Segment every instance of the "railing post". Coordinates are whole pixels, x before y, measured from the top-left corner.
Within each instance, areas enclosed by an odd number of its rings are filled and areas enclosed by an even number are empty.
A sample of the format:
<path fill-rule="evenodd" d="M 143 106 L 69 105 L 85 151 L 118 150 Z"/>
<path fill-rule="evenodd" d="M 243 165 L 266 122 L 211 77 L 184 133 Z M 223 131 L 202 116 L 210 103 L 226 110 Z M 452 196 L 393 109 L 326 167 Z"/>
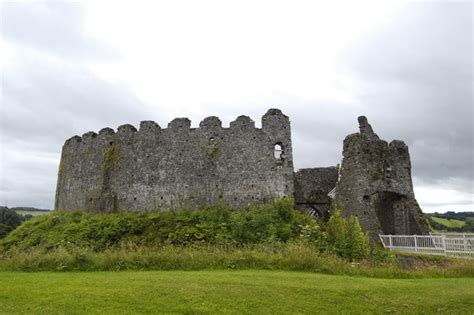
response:
<path fill-rule="evenodd" d="M 416 235 L 412 236 L 414 237 L 414 240 L 415 252 L 418 252 L 417 239 Z"/>
<path fill-rule="evenodd" d="M 392 236 L 390 233 L 389 238 L 389 248 L 391 252 L 392 249 Z"/>
<path fill-rule="evenodd" d="M 447 256 L 446 249 L 446 242 L 445 240 L 446 236 L 444 235 L 441 236 L 443 249 L 444 253 L 444 256 Z"/>

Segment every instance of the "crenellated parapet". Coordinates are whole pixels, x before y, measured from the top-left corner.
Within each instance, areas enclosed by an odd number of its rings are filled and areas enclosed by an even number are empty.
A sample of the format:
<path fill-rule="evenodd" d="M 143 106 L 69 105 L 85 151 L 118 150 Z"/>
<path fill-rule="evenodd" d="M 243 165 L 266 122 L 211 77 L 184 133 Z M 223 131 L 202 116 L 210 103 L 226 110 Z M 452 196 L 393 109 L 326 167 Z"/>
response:
<path fill-rule="evenodd" d="M 65 141 L 64 146 L 73 146 L 82 143 L 90 144 L 94 141 L 100 142 L 104 138 L 111 139 L 115 137 L 146 137 L 152 134 L 157 135 L 164 134 L 168 135 L 173 132 L 178 130 L 199 133 L 199 129 L 206 130 L 235 130 L 264 132 L 272 138 L 272 145 L 285 142 L 286 146 L 291 147 L 291 131 L 289 118 L 278 109 L 270 109 L 262 118 L 262 128 L 256 128 L 255 123 L 250 117 L 242 115 L 233 120 L 228 128 L 224 128 L 221 121 L 218 117 L 214 116 L 207 117 L 199 123 L 199 128 L 191 128 L 191 121 L 187 118 L 176 118 L 169 122 L 166 128 L 161 128 L 159 124 L 154 121 L 149 120 L 140 122 L 139 129 L 130 124 L 126 124 L 118 126 L 116 131 L 109 127 L 102 128 L 98 133 L 91 131 L 85 133 L 81 136 L 74 136 Z"/>
<path fill-rule="evenodd" d="M 222 128 L 222 123 L 220 119 L 218 117 L 214 116 L 211 116 L 206 118 L 200 122 L 199 127 L 205 129 L 218 129 Z"/>
<path fill-rule="evenodd" d="M 241 209 L 256 203 L 268 202 L 276 197 L 291 196 L 293 192 L 293 168 L 290 125 L 289 118 L 279 110 L 271 109 L 262 118 L 262 128 L 256 128 L 253 120 L 245 115 L 237 117 L 228 128 L 224 128 L 220 119 L 214 116 L 203 119 L 197 128 L 191 128 L 191 121 L 187 118 L 176 118 L 169 122 L 166 128 L 161 128 L 155 121 L 142 121 L 138 129 L 130 124 L 121 125 L 117 129 L 103 128 L 98 133 L 91 131 L 81 137 L 75 136 L 64 142 L 56 198 L 56 209 L 67 210 L 111 211 L 115 210 L 124 211 L 168 209 L 183 207 L 195 207 L 223 202 L 232 207 Z M 280 157 L 275 157 L 276 147 L 281 148 Z"/>

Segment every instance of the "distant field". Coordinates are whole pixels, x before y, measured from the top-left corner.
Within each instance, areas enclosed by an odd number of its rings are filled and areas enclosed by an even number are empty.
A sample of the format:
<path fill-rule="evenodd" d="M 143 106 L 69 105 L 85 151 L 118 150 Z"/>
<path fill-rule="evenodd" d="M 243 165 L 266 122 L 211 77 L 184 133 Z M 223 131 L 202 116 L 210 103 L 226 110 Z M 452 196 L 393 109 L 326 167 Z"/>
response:
<path fill-rule="evenodd" d="M 0 290 L 0 314 L 34 313 L 51 314 L 65 313 L 74 314 L 157 313 L 161 312 L 193 314 L 212 313 L 254 314 L 295 313 L 402 313 L 429 314 L 434 313 L 471 314 L 474 309 L 474 279 L 463 278 L 417 279 L 380 279 L 357 277 L 323 275 L 314 273 L 248 270 L 244 271 L 187 271 L 111 272 L 80 272 L 34 273 L 0 272 L 1 283 Z"/>
<path fill-rule="evenodd" d="M 447 227 L 461 227 L 465 225 L 467 223 L 465 222 L 460 220 L 452 219 L 447 219 L 436 217 L 432 217 L 433 220 L 438 223 L 446 226 Z"/>
<path fill-rule="evenodd" d="M 38 211 L 20 210 L 15 210 L 16 213 L 22 215 L 30 215 L 35 216 L 47 214 L 51 213 L 48 211 Z"/>

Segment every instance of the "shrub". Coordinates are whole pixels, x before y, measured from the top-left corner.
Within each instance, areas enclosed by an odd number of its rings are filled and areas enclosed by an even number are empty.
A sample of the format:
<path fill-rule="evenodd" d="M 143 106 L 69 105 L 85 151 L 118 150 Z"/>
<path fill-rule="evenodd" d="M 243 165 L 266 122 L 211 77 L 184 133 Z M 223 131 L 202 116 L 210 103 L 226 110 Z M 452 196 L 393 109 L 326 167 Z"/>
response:
<path fill-rule="evenodd" d="M 369 239 L 367 234 L 363 233 L 357 217 L 352 216 L 346 219 L 342 217 L 342 214 L 340 210 L 336 210 L 327 223 L 327 241 L 329 249 L 341 256 L 351 261 L 357 261 L 368 257 L 370 250 Z"/>
<path fill-rule="evenodd" d="M 371 254 L 372 261 L 374 265 L 384 265 L 388 264 L 391 265 L 395 263 L 396 259 L 395 255 L 391 252 L 387 250 L 380 245 L 376 246 L 373 246 Z"/>
<path fill-rule="evenodd" d="M 345 238 L 346 242 L 346 248 L 344 254 L 345 258 L 349 259 L 351 261 L 357 261 L 367 257 L 370 251 L 369 239 L 367 235 L 363 233 L 361 228 L 357 217 L 352 216 L 347 219 L 346 236 Z"/>
<path fill-rule="evenodd" d="M 336 211 L 326 225 L 305 214 L 295 211 L 292 207 L 293 203 L 292 199 L 278 199 L 270 204 L 258 206 L 245 211 L 234 211 L 221 205 L 201 210 L 182 210 L 165 212 L 92 214 L 83 212 L 57 212 L 37 217 L 27 222 L 0 242 L 0 253 L 15 250 L 28 250 L 35 249 L 46 252 L 59 248 L 72 251 L 84 249 L 100 252 L 110 249 L 119 248 L 125 244 L 132 246 L 153 246 L 160 245 L 191 246 L 197 244 L 209 244 L 227 247 L 243 247 L 251 245 L 264 244 L 269 245 L 300 241 L 308 245 L 316 252 L 330 252 L 351 261 L 360 260 L 367 257 L 369 251 L 368 238 L 361 230 L 357 218 L 344 219 L 340 211 Z"/>
<path fill-rule="evenodd" d="M 140 245 L 157 244 L 187 245 L 197 243 L 206 243 L 243 246 L 247 244 L 252 244 L 274 242 L 284 242 L 298 238 L 301 233 L 301 226 L 314 221 L 310 216 L 292 210 L 292 199 L 279 199 L 268 205 L 257 206 L 247 211 L 234 211 L 221 205 L 215 207 L 193 211 L 189 210 L 170 211 L 166 212 L 93 214 L 81 212 L 58 212 L 34 218 L 0 242 L 0 250 L 7 251 L 14 247 L 23 250 L 35 247 L 48 250 L 60 247 L 71 248 L 88 248 L 99 251 L 119 246 L 123 243 L 130 243 Z"/>
<path fill-rule="evenodd" d="M 18 214 L 13 210 L 6 208 L 0 208 L 0 239 L 4 237 L 12 231 L 16 229 L 25 219 L 20 215 Z"/>
<path fill-rule="evenodd" d="M 337 254 L 341 256 L 345 256 L 346 248 L 346 235 L 347 237 L 346 223 L 343 218 L 340 210 L 336 210 L 331 216 L 327 224 L 327 239 L 329 246 L 329 248 Z"/>
<path fill-rule="evenodd" d="M 300 238 L 307 243 L 312 245 L 321 252 L 327 251 L 328 247 L 328 240 L 327 233 L 324 228 L 326 228 L 322 222 L 314 221 L 302 226 L 301 227 L 301 231 Z"/>

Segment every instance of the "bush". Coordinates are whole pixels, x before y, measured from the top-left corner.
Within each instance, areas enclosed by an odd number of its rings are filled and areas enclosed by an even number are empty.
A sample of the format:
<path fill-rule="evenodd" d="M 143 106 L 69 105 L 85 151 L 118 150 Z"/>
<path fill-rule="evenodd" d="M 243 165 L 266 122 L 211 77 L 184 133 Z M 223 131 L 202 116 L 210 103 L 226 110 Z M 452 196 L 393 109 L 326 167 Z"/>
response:
<path fill-rule="evenodd" d="M 13 210 L 6 208 L 0 208 L 0 239 L 4 237 L 12 231 L 16 229 L 25 219 L 20 215 L 19 215 Z"/>
<path fill-rule="evenodd" d="M 367 234 L 363 233 L 357 217 L 352 216 L 347 219 L 343 218 L 340 210 L 336 210 L 327 223 L 327 242 L 330 249 L 337 254 L 351 261 L 357 261 L 368 257 L 370 250 L 369 239 Z"/>
<path fill-rule="evenodd" d="M 341 211 L 336 210 L 331 216 L 327 224 L 327 238 L 329 247 L 332 251 L 341 256 L 345 256 L 346 248 L 346 238 L 347 234 L 346 223 L 342 216 Z"/>
<path fill-rule="evenodd" d="M 292 210 L 292 199 L 279 199 L 270 204 L 259 206 L 247 211 L 234 211 L 222 206 L 193 211 L 185 210 L 163 212 L 91 214 L 82 212 L 55 212 L 51 214 L 37 217 L 26 223 L 6 238 L 0 242 L 0 250 L 7 251 L 13 248 L 24 250 L 32 248 L 40 248 L 48 250 L 60 247 L 69 248 L 89 248 L 96 251 L 100 251 L 119 246 L 123 243 L 131 243 L 139 245 L 161 244 L 184 245 L 199 243 L 206 243 L 242 246 L 248 244 L 275 242 L 287 242 L 292 239 L 298 238 L 301 233 L 301 227 L 315 221 L 310 216 Z"/>
<path fill-rule="evenodd" d="M 330 252 L 351 261 L 358 261 L 368 257 L 369 251 L 368 237 L 362 232 L 357 218 L 344 219 L 339 211 L 335 212 L 326 225 L 305 214 L 292 210 L 292 199 L 278 199 L 270 204 L 258 206 L 247 211 L 234 211 L 221 205 L 215 207 L 193 211 L 189 210 L 170 211 L 166 212 L 93 214 L 82 212 L 57 212 L 37 217 L 27 222 L 0 242 L 0 252 L 8 252 L 14 250 L 29 250 L 35 248 L 46 252 L 58 248 L 69 250 L 85 249 L 100 252 L 110 249 L 119 248 L 124 244 L 136 246 L 174 245 L 179 246 L 189 246 L 195 244 L 210 244 L 224 246 L 241 247 L 258 244 L 277 244 L 295 241 L 303 241 L 317 252 Z"/>
<path fill-rule="evenodd" d="M 396 260 L 396 258 L 394 254 L 388 250 L 387 250 L 380 245 L 372 247 L 371 259 L 374 265 L 378 265 L 379 266 L 389 264 L 394 264 Z"/>
<path fill-rule="evenodd" d="M 357 217 L 352 216 L 347 219 L 346 236 L 346 247 L 344 257 L 352 261 L 357 261 L 362 259 L 368 257 L 370 250 L 369 240 L 368 235 L 362 232 L 359 222 Z"/>

